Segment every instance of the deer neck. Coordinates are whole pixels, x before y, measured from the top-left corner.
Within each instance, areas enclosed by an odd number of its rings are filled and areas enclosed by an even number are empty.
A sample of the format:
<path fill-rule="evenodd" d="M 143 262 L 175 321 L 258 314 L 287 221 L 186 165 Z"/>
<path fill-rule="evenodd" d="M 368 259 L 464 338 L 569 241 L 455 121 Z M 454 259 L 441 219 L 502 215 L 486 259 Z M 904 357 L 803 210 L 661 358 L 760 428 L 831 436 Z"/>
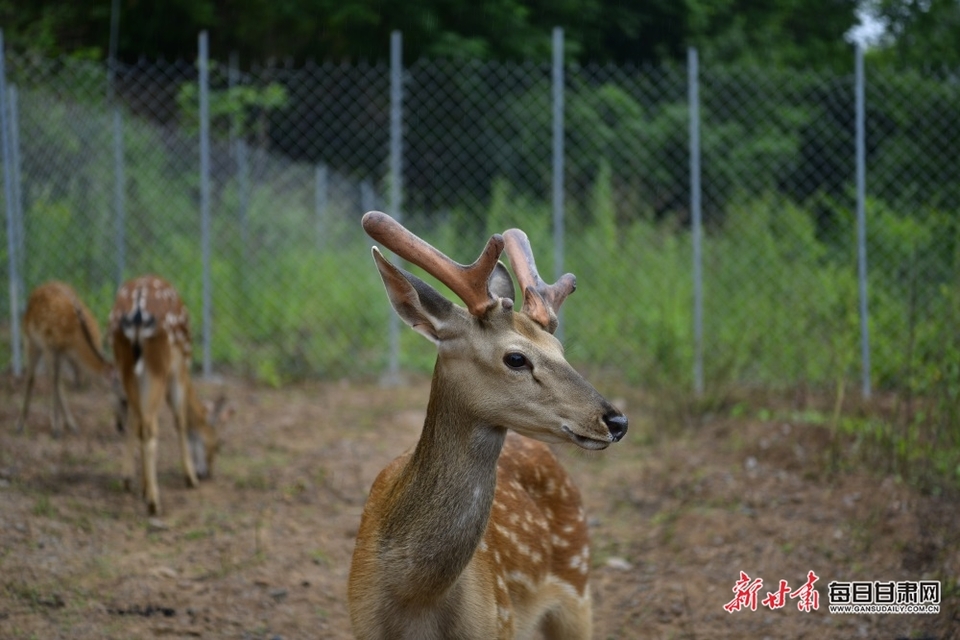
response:
<path fill-rule="evenodd" d="M 437 601 L 453 586 L 471 559 L 486 529 L 496 489 L 497 463 L 507 431 L 502 427 L 484 424 L 467 410 L 453 385 L 443 384 L 441 366 L 439 361 L 434 373 L 424 428 L 420 440 L 393 487 L 391 505 L 384 518 L 381 539 L 381 549 L 390 569 L 384 573 L 396 579 L 395 594 L 402 600 L 426 605 Z"/>

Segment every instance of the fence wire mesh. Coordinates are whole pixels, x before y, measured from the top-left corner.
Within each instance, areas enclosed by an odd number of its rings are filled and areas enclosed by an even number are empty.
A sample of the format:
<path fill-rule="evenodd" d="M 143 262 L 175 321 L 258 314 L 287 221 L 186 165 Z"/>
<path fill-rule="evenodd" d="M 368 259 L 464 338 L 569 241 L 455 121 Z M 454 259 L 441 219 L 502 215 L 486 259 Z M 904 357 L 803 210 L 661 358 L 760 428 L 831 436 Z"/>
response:
<path fill-rule="evenodd" d="M 73 284 L 100 318 L 105 318 L 120 279 L 156 271 L 177 285 L 193 314 L 196 339 L 209 339 L 214 369 L 269 381 L 378 374 L 388 365 L 388 308 L 358 220 L 365 210 L 389 208 L 391 180 L 401 181 L 403 222 L 462 263 L 474 260 L 488 234 L 519 225 L 530 235 L 542 274 L 570 271 L 578 276 L 578 292 L 563 308 L 567 351 L 572 362 L 613 371 L 632 381 L 692 386 L 694 364 L 690 106 L 688 69 L 566 65 L 563 71 L 564 226 L 559 235 L 553 224 L 552 126 L 556 114 L 550 64 L 418 60 L 403 69 L 402 172 L 390 175 L 390 65 L 326 64 L 238 71 L 229 64 L 210 64 L 211 326 L 199 327 L 203 291 L 201 274 L 198 73 L 194 63 L 145 62 L 113 69 L 90 62 L 7 56 L 6 70 L 12 149 L 3 156 L 16 188 L 2 196 L 12 221 L 14 260 L 3 242 L 4 287 L 18 286 L 18 310 L 7 294 L 0 302 L 7 333 L 2 349 L 12 359 L 11 313 L 21 313 L 27 291 L 53 277 Z M 773 387 L 826 387 L 858 383 L 860 370 L 857 262 L 855 77 L 701 65 L 698 77 L 703 236 L 703 363 L 708 385 L 745 384 Z M 960 85 L 907 74 L 873 71 L 866 65 L 866 204 L 872 372 L 878 388 L 955 397 L 960 376 L 958 252 Z M 401 332 L 401 366 L 426 369 L 433 359 L 412 332 Z"/>

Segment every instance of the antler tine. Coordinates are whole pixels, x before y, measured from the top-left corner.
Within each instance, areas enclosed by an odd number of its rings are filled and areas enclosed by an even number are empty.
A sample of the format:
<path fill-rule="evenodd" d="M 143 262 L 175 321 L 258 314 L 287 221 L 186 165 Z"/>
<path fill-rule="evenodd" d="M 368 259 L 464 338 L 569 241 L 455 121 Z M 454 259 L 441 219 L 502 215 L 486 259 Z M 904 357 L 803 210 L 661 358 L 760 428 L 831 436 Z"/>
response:
<path fill-rule="evenodd" d="M 548 286 L 538 274 L 531 246 L 527 235 L 521 229 L 510 229 L 504 232 L 505 249 L 524 295 L 523 311 L 548 331 L 553 332 L 557 325 L 556 314 L 566 297 L 575 290 L 576 280 L 573 274 L 568 273 L 560 277 L 556 283 Z M 528 288 L 537 294 L 539 301 L 531 294 L 527 292 Z"/>
<path fill-rule="evenodd" d="M 369 211 L 362 217 L 362 226 L 369 236 L 379 242 L 399 256 L 421 267 L 451 289 L 465 304 L 472 315 L 481 316 L 496 304 L 496 298 L 490 294 L 487 283 L 504 248 L 504 238 L 499 234 L 493 235 L 476 261 L 470 265 L 459 264 L 407 229 L 387 214 L 377 211 Z"/>

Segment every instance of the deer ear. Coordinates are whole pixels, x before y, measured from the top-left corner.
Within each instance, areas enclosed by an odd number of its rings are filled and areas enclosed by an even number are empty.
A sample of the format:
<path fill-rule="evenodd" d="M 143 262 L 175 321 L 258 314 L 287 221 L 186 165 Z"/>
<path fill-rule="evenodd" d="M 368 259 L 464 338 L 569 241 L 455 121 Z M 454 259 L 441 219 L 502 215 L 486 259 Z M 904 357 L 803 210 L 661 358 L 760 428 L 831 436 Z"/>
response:
<path fill-rule="evenodd" d="M 207 400 L 203 402 L 208 422 L 213 427 L 221 426 L 225 423 L 229 422 L 235 411 L 234 407 L 228 403 L 226 396 L 221 395 L 214 401 Z"/>
<path fill-rule="evenodd" d="M 512 278 L 503 263 L 498 261 L 496 266 L 488 279 L 488 290 L 493 296 L 514 301 L 516 296 L 514 283 Z"/>
<path fill-rule="evenodd" d="M 442 330 L 456 315 L 454 304 L 448 300 L 428 284 L 410 273 L 396 267 L 390 263 L 375 246 L 372 251 L 379 272 L 392 306 L 400 318 L 412 328 L 439 346 Z"/>

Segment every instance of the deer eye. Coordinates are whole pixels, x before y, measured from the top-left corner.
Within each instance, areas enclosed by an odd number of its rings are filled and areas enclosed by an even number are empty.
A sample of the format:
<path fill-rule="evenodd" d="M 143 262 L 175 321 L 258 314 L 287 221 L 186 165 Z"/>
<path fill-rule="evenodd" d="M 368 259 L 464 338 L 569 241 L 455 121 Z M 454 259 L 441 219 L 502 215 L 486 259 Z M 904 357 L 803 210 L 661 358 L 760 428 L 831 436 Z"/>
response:
<path fill-rule="evenodd" d="M 531 367 L 527 359 L 523 354 L 516 352 L 510 352 L 505 355 L 503 359 L 504 364 L 512 369 L 518 370 Z"/>

